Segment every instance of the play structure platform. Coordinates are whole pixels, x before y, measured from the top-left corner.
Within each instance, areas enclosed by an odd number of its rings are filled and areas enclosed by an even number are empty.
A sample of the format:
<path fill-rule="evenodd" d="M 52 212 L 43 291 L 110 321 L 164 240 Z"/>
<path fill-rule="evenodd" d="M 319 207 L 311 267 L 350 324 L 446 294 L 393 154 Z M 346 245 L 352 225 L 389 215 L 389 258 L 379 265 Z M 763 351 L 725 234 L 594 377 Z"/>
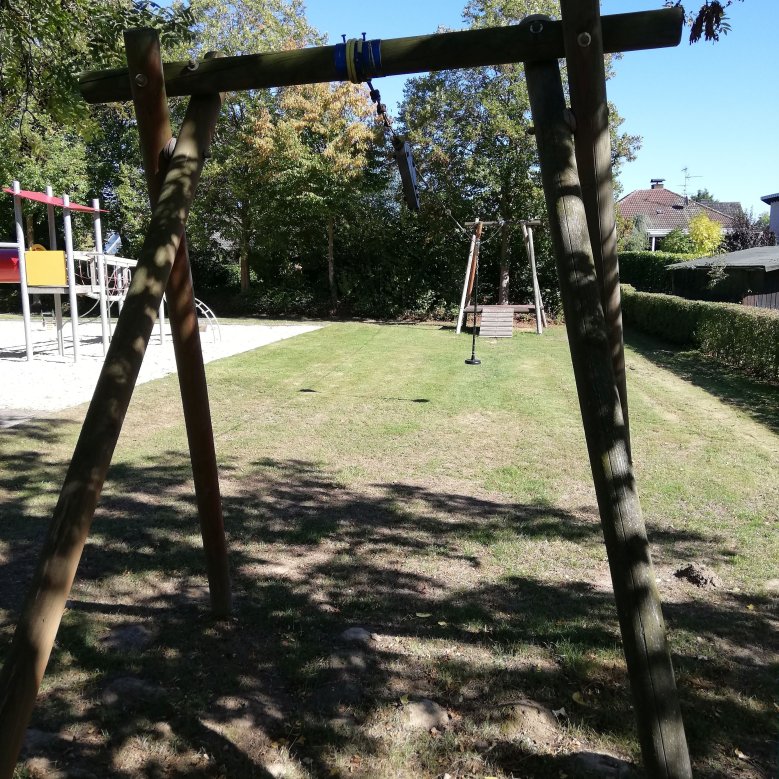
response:
<path fill-rule="evenodd" d="M 61 198 L 53 195 L 51 186 L 44 193 L 22 190 L 16 180 L 11 188 L 4 188 L 5 192 L 13 196 L 16 226 L 16 242 L 0 242 L 0 284 L 19 284 L 21 294 L 27 360 L 33 360 L 35 343 L 31 333 L 30 295 L 53 295 L 57 348 L 60 357 L 66 355 L 62 311 L 62 294 L 68 294 L 72 335 L 73 360 L 78 362 L 80 351 L 78 295 L 99 303 L 103 353 L 105 357 L 111 337 L 112 327 L 110 315 L 111 305 L 116 303 L 121 311 L 131 283 L 133 271 L 137 264 L 136 260 L 104 253 L 99 201 L 94 199 L 90 207 L 71 202 L 67 194 Z M 50 249 L 36 243 L 26 248 L 23 224 L 23 201 L 41 202 L 47 206 Z M 72 212 L 87 212 L 93 216 L 94 251 L 74 251 L 71 220 Z M 212 339 L 220 338 L 219 324 L 213 312 L 202 301 L 195 299 L 196 309 L 206 329 L 210 330 Z M 54 207 L 61 208 L 65 250 L 56 250 L 57 236 Z M 165 305 L 164 297 L 159 307 L 159 335 L 161 344 L 165 342 Z"/>

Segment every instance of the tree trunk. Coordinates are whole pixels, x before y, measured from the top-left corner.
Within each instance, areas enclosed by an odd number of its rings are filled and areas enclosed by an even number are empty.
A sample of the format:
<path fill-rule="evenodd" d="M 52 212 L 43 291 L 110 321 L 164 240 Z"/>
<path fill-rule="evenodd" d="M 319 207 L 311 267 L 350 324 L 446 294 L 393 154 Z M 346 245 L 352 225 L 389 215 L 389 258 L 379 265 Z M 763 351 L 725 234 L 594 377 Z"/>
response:
<path fill-rule="evenodd" d="M 330 216 L 327 223 L 328 249 L 328 278 L 331 298 L 332 310 L 335 311 L 338 305 L 336 283 L 335 283 L 334 260 L 334 217 Z"/>
<path fill-rule="evenodd" d="M 241 292 L 247 292 L 250 287 L 249 262 L 249 211 L 244 203 L 241 207 L 241 230 L 239 242 L 240 283 Z"/>
<path fill-rule="evenodd" d="M 35 243 L 34 236 L 34 225 L 33 218 L 31 214 L 25 214 L 26 230 L 26 241 L 28 249 L 32 247 Z"/>
<path fill-rule="evenodd" d="M 26 246 L 28 250 L 35 244 L 34 229 L 34 223 L 32 214 L 27 213 L 25 217 L 26 234 L 25 238 Z M 39 314 L 42 310 L 42 302 L 40 294 L 31 294 L 31 308 L 34 314 Z"/>
<path fill-rule="evenodd" d="M 500 267 L 500 273 L 498 303 L 500 305 L 508 305 L 509 301 L 509 284 L 510 280 L 509 267 L 509 238 L 510 226 L 505 221 L 501 228 Z"/>

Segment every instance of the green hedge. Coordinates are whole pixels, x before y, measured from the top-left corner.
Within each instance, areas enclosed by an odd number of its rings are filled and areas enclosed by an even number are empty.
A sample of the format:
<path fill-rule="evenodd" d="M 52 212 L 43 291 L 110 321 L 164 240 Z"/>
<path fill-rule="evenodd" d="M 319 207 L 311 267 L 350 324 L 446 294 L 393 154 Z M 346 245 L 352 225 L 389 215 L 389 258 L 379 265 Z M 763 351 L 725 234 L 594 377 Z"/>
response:
<path fill-rule="evenodd" d="M 623 318 L 626 325 L 681 345 L 691 345 L 717 360 L 760 378 L 779 381 L 779 312 L 733 304 L 691 300 L 663 294 L 639 292 L 629 285 L 622 285 Z"/>
<path fill-rule="evenodd" d="M 623 251 L 618 254 L 621 281 L 634 287 L 639 290 L 649 292 L 671 292 L 670 272 L 667 270 L 667 266 L 674 263 L 694 259 L 699 255 L 691 254 L 679 254 L 657 251 Z"/>

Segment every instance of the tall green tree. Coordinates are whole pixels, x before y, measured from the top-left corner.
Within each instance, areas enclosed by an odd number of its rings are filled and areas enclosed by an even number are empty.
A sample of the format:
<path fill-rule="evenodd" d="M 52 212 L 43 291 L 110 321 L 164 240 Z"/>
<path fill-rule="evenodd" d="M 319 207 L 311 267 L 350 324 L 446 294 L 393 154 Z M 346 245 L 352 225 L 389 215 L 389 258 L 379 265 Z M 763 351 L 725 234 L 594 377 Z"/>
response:
<path fill-rule="evenodd" d="M 256 90 L 228 94 L 218 123 L 212 148 L 213 156 L 205 168 L 199 187 L 198 199 L 192 214 L 190 232 L 195 254 L 218 257 L 230 254 L 237 259 L 240 270 L 240 287 L 244 292 L 250 287 L 250 258 L 273 206 L 268 159 L 257 154 L 254 131 L 269 117 L 272 122 L 279 114 L 277 90 Z M 190 7 L 194 22 L 195 46 L 188 52 L 196 58 L 211 50 L 227 56 L 297 48 L 322 42 L 320 36 L 306 19 L 302 0 L 193 0 Z"/>
<path fill-rule="evenodd" d="M 320 225 L 327 238 L 327 275 L 332 309 L 336 310 L 338 303 L 335 264 L 335 231 L 338 220 L 346 218 L 353 210 L 353 202 L 362 196 L 370 161 L 370 148 L 377 142 L 377 129 L 371 104 L 365 89 L 346 82 L 336 84 L 314 84 L 282 90 L 279 105 L 281 114 L 275 127 L 272 145 L 267 151 L 282 187 L 278 189 L 287 208 L 313 225 Z"/>
<path fill-rule="evenodd" d="M 40 189 L 51 183 L 56 193 L 68 193 L 79 199 L 112 191 L 113 183 L 106 175 L 110 169 L 109 158 L 118 169 L 124 150 L 105 148 L 101 142 L 104 123 L 97 119 L 110 114 L 112 109 L 90 108 L 78 93 L 77 77 L 81 70 L 118 65 L 123 61 L 122 30 L 127 27 L 150 26 L 159 30 L 163 41 L 179 40 L 187 34 L 188 15 L 185 9 L 174 7 L 164 8 L 154 3 L 134 0 L 71 0 L 65 2 L 46 0 L 0 2 L 0 181 L 8 185 L 12 179 L 19 179 L 25 189 Z M 35 224 L 28 225 L 28 233 L 46 236 L 44 208 L 30 206 L 25 210 Z M 11 230 L 11 209 L 3 209 L 0 219 L 0 229 L 4 234 Z"/>
<path fill-rule="evenodd" d="M 428 189 L 436 193 L 428 199 L 444 199 L 455 214 L 505 221 L 542 217 L 545 212 L 538 168 L 536 144 L 528 132 L 532 123 L 524 68 L 520 63 L 483 68 L 431 73 L 408 82 L 401 111 L 402 120 L 418 152 L 420 167 Z M 500 26 L 517 23 L 530 14 L 559 15 L 559 4 L 554 0 L 471 0 L 465 8 L 463 16 L 471 27 Z M 505 226 L 499 245 L 497 301 L 503 304 L 508 303 L 510 284 L 509 268 L 512 249 L 524 252 L 518 230 L 512 236 Z M 639 140 L 615 132 L 621 121 L 612 109 L 614 163 L 631 156 Z"/>
<path fill-rule="evenodd" d="M 34 117 L 40 112 L 46 113 L 56 122 L 66 125 L 82 127 L 89 124 L 89 110 L 77 92 L 77 76 L 81 70 L 122 64 L 122 30 L 133 26 L 150 26 L 160 30 L 163 39 L 180 37 L 185 32 L 188 21 L 187 9 L 179 7 L 166 8 L 147 0 L 72 0 L 65 2 L 46 0 L 27 0 L 20 2 L 0 2 L 0 93 L 3 118 L 14 117 L 18 123 Z"/>

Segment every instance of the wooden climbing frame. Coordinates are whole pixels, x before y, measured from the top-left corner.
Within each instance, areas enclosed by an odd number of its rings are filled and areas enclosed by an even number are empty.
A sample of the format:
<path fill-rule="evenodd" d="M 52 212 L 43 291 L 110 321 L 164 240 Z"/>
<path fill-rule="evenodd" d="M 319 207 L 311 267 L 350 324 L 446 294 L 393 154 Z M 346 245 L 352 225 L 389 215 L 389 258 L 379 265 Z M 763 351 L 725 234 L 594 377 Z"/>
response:
<path fill-rule="evenodd" d="M 230 612 L 230 586 L 215 454 L 184 234 L 185 225 L 218 116 L 222 92 L 341 80 L 361 81 L 386 75 L 524 62 L 547 207 L 582 418 L 608 556 L 646 774 L 653 778 L 690 779 L 691 769 L 652 563 L 631 463 L 611 179 L 604 53 L 679 45 L 684 13 L 678 8 L 601 17 L 598 0 L 561 0 L 561 21 L 535 16 L 514 26 L 387 40 L 359 41 L 294 51 L 161 64 L 156 33 L 142 29 L 125 33 L 128 68 L 82 74 L 81 93 L 91 103 L 134 100 L 153 215 L 137 267 L 74 453 L 0 679 L 0 779 L 11 778 L 159 306 L 166 287 L 181 385 L 213 611 L 218 618 Z M 175 146 L 170 141 L 167 96 L 191 95 Z M 566 105 L 557 61 L 567 60 L 571 106 Z"/>

